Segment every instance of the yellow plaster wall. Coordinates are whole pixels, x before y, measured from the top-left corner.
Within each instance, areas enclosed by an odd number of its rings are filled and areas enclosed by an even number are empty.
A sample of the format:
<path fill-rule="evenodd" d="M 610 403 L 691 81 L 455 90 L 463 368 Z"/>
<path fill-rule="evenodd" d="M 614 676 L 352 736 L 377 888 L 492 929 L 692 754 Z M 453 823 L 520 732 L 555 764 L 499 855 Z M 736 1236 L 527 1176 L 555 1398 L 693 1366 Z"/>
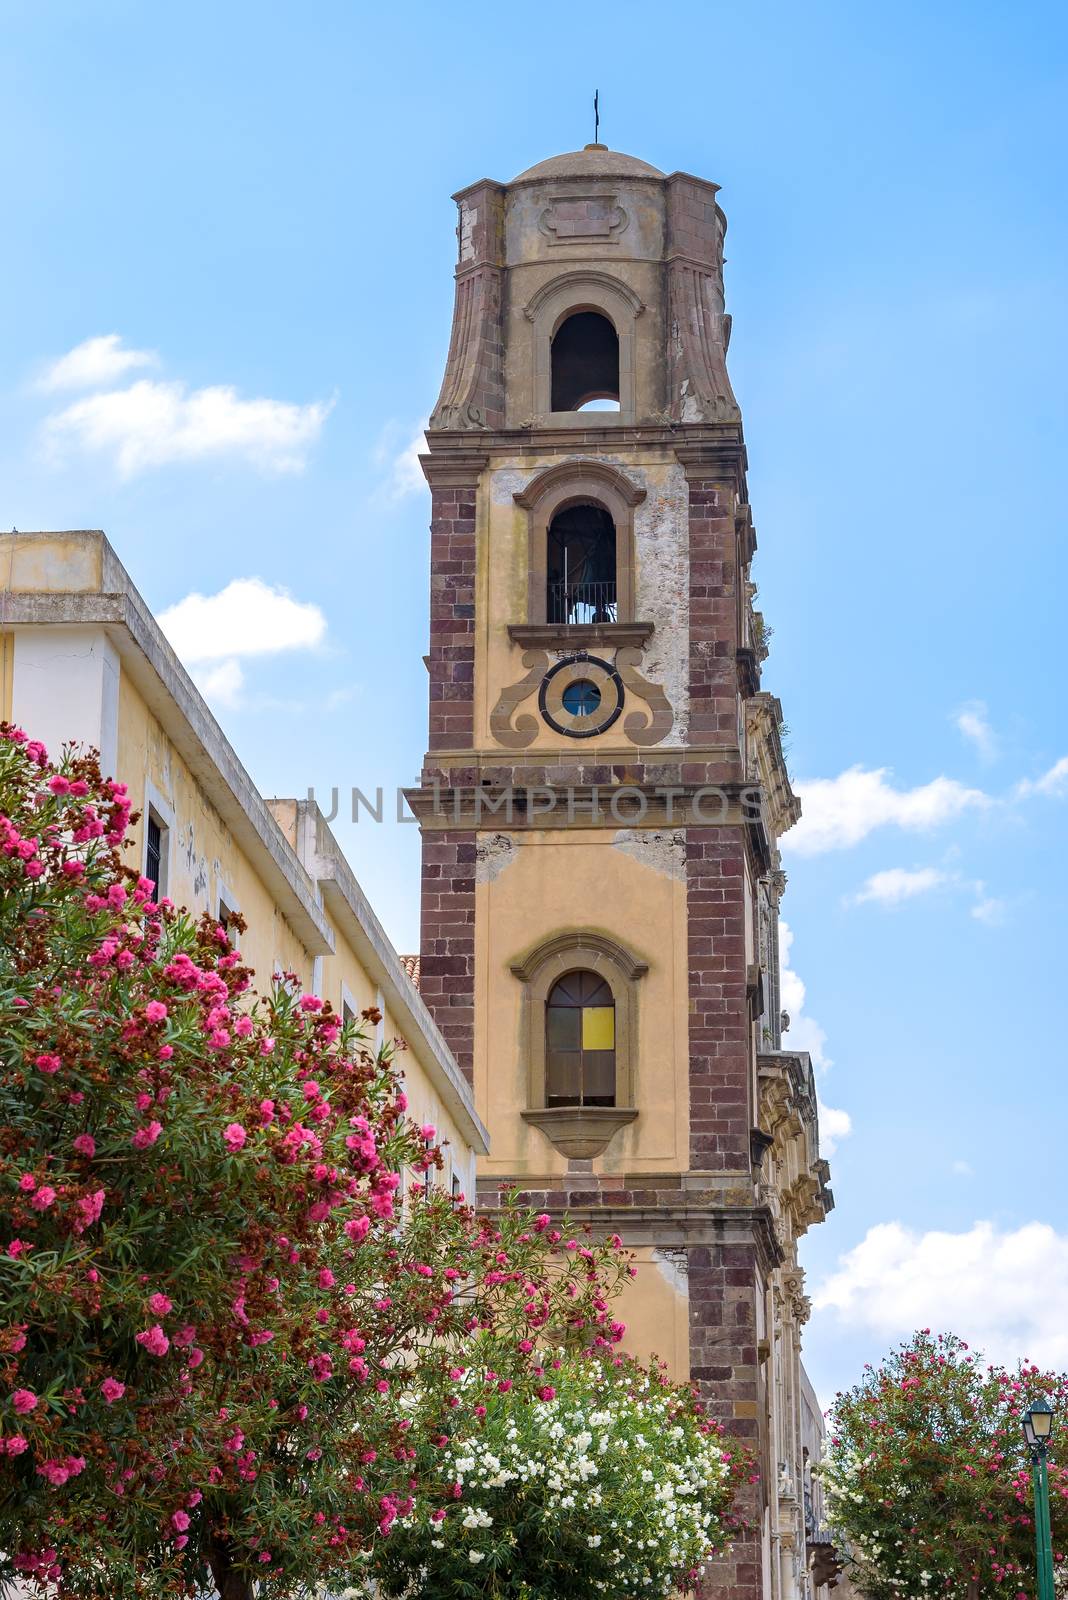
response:
<path fill-rule="evenodd" d="M 624 1287 L 613 1313 L 627 1326 L 623 1349 L 646 1363 L 655 1357 L 667 1364 L 669 1375 L 675 1382 L 689 1379 L 689 1303 L 685 1276 L 669 1253 L 644 1247 L 634 1251 L 637 1276 Z"/>
<path fill-rule="evenodd" d="M 256 971 L 259 987 L 267 986 L 276 967 L 296 973 L 304 983 L 311 984 L 311 960 L 240 847 L 127 674 L 121 674 L 119 693 L 117 776 L 127 784 L 133 805 L 143 816 L 133 831 L 134 847 L 126 859 L 139 870 L 144 863 L 144 823 L 148 781 L 174 812 L 166 893 L 178 905 L 186 906 L 194 915 L 217 910 L 220 890 L 233 900 L 250 927 L 241 940 L 242 952 Z"/>
<path fill-rule="evenodd" d="M 120 681 L 117 777 L 128 785 L 133 805 L 143 816 L 132 832 L 134 844 L 126 860 L 140 871 L 144 860 L 144 817 L 147 807 L 146 779 L 174 812 L 168 883 L 169 898 L 196 914 L 217 909 L 220 889 L 235 901 L 248 926 L 240 941 L 243 956 L 256 971 L 256 989 L 267 990 L 275 968 L 294 972 L 309 990 L 314 980 L 312 959 L 275 905 L 272 896 L 131 680 L 124 673 Z M 448 1187 L 454 1166 L 466 1194 L 473 1194 L 473 1167 L 468 1145 L 412 1048 L 404 1050 L 397 1059 L 403 1073 L 412 1114 L 419 1123 L 432 1123 L 448 1143 L 443 1180 Z M 377 1004 L 376 986 L 342 934 L 327 916 L 335 938 L 335 952 L 323 957 L 318 991 L 340 1012 L 344 984 L 358 1011 Z M 401 1032 L 387 1008 L 378 1033 L 391 1040 Z"/>
<path fill-rule="evenodd" d="M 557 830 L 516 833 L 514 858 L 490 881 L 476 882 L 475 1105 L 490 1131 L 491 1155 L 481 1163 L 486 1174 L 562 1174 L 567 1163 L 540 1131 L 524 1122 L 518 1113 L 527 1106 L 527 1069 L 521 1036 L 522 984 L 508 969 L 548 938 L 579 927 L 598 931 L 628 948 L 634 956 L 648 963 L 648 972 L 637 981 L 638 1031 L 634 1086 L 639 1118 L 616 1134 L 606 1153 L 594 1161 L 594 1169 L 604 1173 L 682 1171 L 688 1164 L 687 951 L 685 881 L 634 859 L 612 844 L 617 836 L 608 830 Z"/>

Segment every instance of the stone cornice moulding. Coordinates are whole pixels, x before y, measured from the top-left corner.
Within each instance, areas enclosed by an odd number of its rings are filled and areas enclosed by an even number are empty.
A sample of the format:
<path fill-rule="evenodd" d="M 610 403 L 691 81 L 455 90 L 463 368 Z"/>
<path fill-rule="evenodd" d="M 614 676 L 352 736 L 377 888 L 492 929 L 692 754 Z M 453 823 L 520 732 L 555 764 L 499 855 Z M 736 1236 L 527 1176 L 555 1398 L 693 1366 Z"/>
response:
<path fill-rule="evenodd" d="M 508 624 L 508 635 L 512 642 L 524 648 L 540 648 L 564 652 L 582 650 L 593 644 L 610 648 L 643 647 L 654 631 L 654 624 L 650 621 L 582 624 L 556 624 L 552 623 Z"/>
<path fill-rule="evenodd" d="M 488 462 L 488 457 L 484 452 L 468 451 L 451 451 L 446 455 L 419 455 L 420 466 L 431 488 L 464 487 L 474 486 Z"/>
<path fill-rule="evenodd" d="M 563 932 L 544 942 L 523 960 L 510 965 L 511 973 L 523 982 L 531 982 L 544 965 L 563 951 L 574 953 L 577 958 L 585 951 L 607 957 L 631 980 L 644 976 L 648 971 L 648 963 L 634 956 L 623 946 L 594 930 L 578 929 Z"/>
<path fill-rule="evenodd" d="M 544 302 L 563 288 L 569 293 L 577 288 L 586 287 L 611 292 L 626 302 L 635 318 L 641 315 L 646 307 L 639 295 L 625 282 L 606 272 L 580 269 L 565 271 L 555 276 L 537 289 L 524 306 L 524 315 L 528 321 L 534 322 Z"/>
<path fill-rule="evenodd" d="M 612 489 L 633 509 L 647 498 L 646 490 L 637 486 L 617 468 L 597 459 L 578 457 L 571 460 L 554 465 L 537 474 L 525 488 L 513 495 L 514 502 L 526 510 L 533 510 L 545 495 L 560 485 L 579 479 L 592 479 Z"/>

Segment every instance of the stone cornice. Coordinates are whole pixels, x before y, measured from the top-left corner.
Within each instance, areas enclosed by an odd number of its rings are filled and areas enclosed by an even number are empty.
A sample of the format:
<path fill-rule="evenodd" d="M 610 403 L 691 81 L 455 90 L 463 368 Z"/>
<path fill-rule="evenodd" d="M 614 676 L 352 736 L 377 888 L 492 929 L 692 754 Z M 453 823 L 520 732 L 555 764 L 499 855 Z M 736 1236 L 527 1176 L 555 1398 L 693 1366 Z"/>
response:
<path fill-rule="evenodd" d="M 458 448 L 445 455 L 426 454 L 419 457 L 420 466 L 431 488 L 446 487 L 465 487 L 475 485 L 488 460 L 487 452 L 470 448 L 471 432 L 466 432 L 458 436 L 465 441 L 464 448 Z"/>
<path fill-rule="evenodd" d="M 507 632 L 512 642 L 524 648 L 536 647 L 563 652 L 583 650 L 592 645 L 613 648 L 642 647 L 654 631 L 654 624 L 650 621 L 580 624 L 539 623 L 509 624 Z"/>
<path fill-rule="evenodd" d="M 777 1236 L 770 1209 L 765 1206 L 727 1207 L 691 1205 L 681 1203 L 654 1207 L 638 1206 L 567 1207 L 565 1212 L 568 1222 L 577 1229 L 588 1226 L 595 1237 L 619 1234 L 629 1247 L 651 1246 L 659 1249 L 753 1243 L 759 1268 L 766 1275 L 785 1262 L 786 1254 Z M 486 1206 L 491 1215 L 495 1208 Z"/>

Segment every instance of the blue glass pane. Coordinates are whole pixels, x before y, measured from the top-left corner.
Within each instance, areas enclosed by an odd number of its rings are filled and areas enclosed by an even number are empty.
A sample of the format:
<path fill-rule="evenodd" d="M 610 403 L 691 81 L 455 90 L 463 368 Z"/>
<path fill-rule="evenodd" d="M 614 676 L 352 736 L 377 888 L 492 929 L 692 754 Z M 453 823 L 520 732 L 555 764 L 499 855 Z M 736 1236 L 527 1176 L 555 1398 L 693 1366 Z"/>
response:
<path fill-rule="evenodd" d="M 579 680 L 569 684 L 563 691 L 562 700 L 564 708 L 571 714 L 577 716 L 586 716 L 596 711 L 601 701 L 600 691 L 594 683 L 588 680 Z"/>

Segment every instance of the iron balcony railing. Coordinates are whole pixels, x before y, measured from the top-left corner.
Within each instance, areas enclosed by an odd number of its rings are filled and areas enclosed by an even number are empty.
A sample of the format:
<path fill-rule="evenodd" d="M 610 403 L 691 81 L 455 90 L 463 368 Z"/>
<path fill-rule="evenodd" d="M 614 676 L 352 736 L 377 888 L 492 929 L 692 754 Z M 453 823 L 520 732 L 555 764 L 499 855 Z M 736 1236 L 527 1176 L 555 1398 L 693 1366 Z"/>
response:
<path fill-rule="evenodd" d="M 563 625 L 613 622 L 617 620 L 617 605 L 616 582 L 612 580 L 595 582 L 551 582 L 548 587 L 548 622 Z"/>

